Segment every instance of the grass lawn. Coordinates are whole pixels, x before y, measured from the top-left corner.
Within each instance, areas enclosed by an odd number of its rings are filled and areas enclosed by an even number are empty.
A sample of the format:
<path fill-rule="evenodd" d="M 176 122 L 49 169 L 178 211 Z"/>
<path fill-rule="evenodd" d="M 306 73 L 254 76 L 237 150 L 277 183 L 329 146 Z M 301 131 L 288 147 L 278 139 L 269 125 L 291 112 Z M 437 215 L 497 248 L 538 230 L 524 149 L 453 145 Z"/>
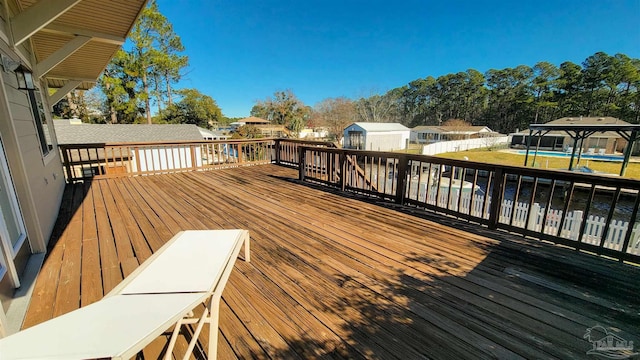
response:
<path fill-rule="evenodd" d="M 504 151 L 474 150 L 465 151 L 439 154 L 435 156 L 454 159 L 464 159 L 465 155 L 471 161 L 505 165 L 523 166 L 525 156 Z M 613 174 L 619 174 L 621 166 L 621 162 L 612 162 L 589 160 L 582 159 L 579 165 L 588 167 L 595 170 Z M 536 167 L 552 169 L 567 169 L 569 164 L 569 158 L 537 156 L 536 161 Z M 636 163 L 630 162 L 627 167 L 625 177 L 640 180 L 640 163 Z M 529 167 L 533 160 L 533 156 L 529 156 Z"/>

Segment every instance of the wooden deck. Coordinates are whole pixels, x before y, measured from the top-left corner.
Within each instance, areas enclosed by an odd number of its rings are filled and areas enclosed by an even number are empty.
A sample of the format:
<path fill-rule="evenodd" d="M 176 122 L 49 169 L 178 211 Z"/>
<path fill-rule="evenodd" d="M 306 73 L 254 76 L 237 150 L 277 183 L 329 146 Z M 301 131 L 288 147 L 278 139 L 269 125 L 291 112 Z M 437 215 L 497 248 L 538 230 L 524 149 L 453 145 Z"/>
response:
<path fill-rule="evenodd" d="M 173 235 L 183 229 L 249 228 L 252 239 L 252 263 L 238 261 L 224 292 L 220 318 L 219 359 L 295 358 L 460 359 L 493 358 L 584 358 L 592 346 L 583 336 L 588 329 L 598 324 L 616 330 L 616 334 L 640 346 L 640 268 L 631 266 L 460 222 L 435 215 L 415 216 L 401 209 L 388 208 L 297 183 L 295 170 L 269 165 L 222 170 L 104 180 L 68 187 L 49 253 L 39 277 L 25 322 L 25 328 L 97 301 Z M 166 339 L 159 339 L 145 350 L 148 358 L 161 352 Z"/>

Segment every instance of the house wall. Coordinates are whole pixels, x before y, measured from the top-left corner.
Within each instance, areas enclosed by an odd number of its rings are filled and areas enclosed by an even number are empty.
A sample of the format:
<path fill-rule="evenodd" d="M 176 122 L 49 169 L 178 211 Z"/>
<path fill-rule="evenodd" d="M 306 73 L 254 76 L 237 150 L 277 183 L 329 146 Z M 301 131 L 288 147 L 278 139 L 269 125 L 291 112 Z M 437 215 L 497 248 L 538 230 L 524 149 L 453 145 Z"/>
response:
<path fill-rule="evenodd" d="M 366 133 L 365 138 L 365 142 L 366 150 L 381 151 L 388 151 L 405 149 L 410 135 L 410 131 L 405 131 L 403 132 L 382 132 Z"/>
<path fill-rule="evenodd" d="M 17 80 L 14 73 L 0 66 L 0 139 L 3 145 L 9 170 L 9 175 L 13 184 L 26 230 L 27 237 L 12 259 L 20 279 L 26 261 L 32 252 L 44 252 L 57 217 L 65 184 L 60 158 L 53 135 L 54 146 L 47 156 L 43 157 L 30 100 L 27 91 L 17 89 Z M 5 41 L 6 35 L 0 34 L 0 53 L 15 60 L 20 60 L 26 67 L 33 68 L 28 60 L 31 56 L 24 46 L 18 47 L 24 51 L 20 55 L 12 50 Z M 4 286 L 0 286 L 0 299 L 13 296 L 13 288 L 6 285 L 8 274 L 0 281 Z M 50 109 L 46 99 L 42 99 L 44 109 Z M 47 121 L 51 121 L 49 111 L 44 110 Z M 42 93 L 46 93 L 46 87 L 40 87 Z"/>

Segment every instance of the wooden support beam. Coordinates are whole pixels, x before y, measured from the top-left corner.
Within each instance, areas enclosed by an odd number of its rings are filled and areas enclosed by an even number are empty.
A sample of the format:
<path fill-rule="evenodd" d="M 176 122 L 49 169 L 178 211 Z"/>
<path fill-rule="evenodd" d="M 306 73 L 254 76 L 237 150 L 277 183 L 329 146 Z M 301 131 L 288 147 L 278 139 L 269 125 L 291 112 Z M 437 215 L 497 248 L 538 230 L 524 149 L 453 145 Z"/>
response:
<path fill-rule="evenodd" d="M 41 0 L 15 16 L 11 20 L 11 26 L 13 42 L 13 46 L 18 46 L 38 31 L 46 26 L 77 4 L 83 0 Z"/>
<path fill-rule="evenodd" d="M 36 73 L 38 77 L 42 77 L 52 69 L 74 53 L 91 40 L 91 38 L 87 36 L 77 36 L 70 41 L 61 48 L 56 51 L 48 57 L 36 65 Z"/>
<path fill-rule="evenodd" d="M 127 40 L 123 37 L 113 35 L 89 30 L 85 29 L 59 25 L 51 24 L 41 30 L 41 32 L 53 34 L 58 35 L 69 35 L 69 34 L 81 36 L 85 36 L 90 37 L 92 41 L 116 45 L 120 46 Z"/>
<path fill-rule="evenodd" d="M 72 91 L 82 83 L 82 81 L 80 80 L 69 80 L 63 87 L 59 89 L 53 94 L 49 95 L 48 99 L 49 103 L 52 107 L 58 102 L 67 94 L 71 91 Z"/>

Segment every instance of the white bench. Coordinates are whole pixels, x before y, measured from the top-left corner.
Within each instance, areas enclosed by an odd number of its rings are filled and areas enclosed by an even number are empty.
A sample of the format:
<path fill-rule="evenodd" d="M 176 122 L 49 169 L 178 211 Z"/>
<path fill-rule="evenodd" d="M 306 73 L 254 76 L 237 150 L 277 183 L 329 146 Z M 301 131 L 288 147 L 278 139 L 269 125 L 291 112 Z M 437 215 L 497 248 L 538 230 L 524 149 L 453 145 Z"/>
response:
<path fill-rule="evenodd" d="M 180 232 L 176 235 L 100 301 L 17 333 L 0 340 L 0 359 L 79 359 L 96 358 L 129 359 L 170 328 L 174 327 L 165 358 L 170 359 L 181 326 L 187 324 L 197 324 L 184 359 L 192 353 L 204 324 L 209 323 L 209 338 L 208 359 L 216 359 L 217 350 L 218 316 L 220 299 L 228 278 L 243 244 L 245 261 L 250 261 L 249 249 L 250 245 L 249 233 L 245 230 L 193 230 Z M 194 317 L 192 310 L 204 302 L 205 308 L 201 317 Z"/>

